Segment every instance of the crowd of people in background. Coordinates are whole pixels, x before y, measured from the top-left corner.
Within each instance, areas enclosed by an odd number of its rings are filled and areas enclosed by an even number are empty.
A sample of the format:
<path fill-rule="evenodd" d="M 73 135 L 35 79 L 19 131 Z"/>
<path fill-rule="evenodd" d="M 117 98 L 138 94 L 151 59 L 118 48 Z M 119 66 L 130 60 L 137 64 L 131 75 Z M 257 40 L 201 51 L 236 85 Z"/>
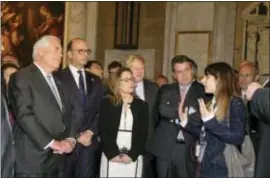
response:
<path fill-rule="evenodd" d="M 175 55 L 171 61 L 171 66 L 173 82 L 169 82 L 169 78 L 161 74 L 153 81 L 146 79 L 145 74 L 145 59 L 141 56 L 134 54 L 129 54 L 124 64 L 114 60 L 107 66 L 108 72 L 108 78 L 104 78 L 103 66 L 99 61 L 91 59 L 91 50 L 85 40 L 80 38 L 74 38 L 68 43 L 66 53 L 68 64 L 65 69 L 60 68 L 63 52 L 60 40 L 54 36 L 43 36 L 33 46 L 33 63 L 25 67 L 20 66 L 19 59 L 12 55 L 6 55 L 1 57 L 1 82 L 2 86 L 1 105 L 1 174 L 2 178 L 66 178 L 70 177 L 79 178 L 114 177 L 205 178 L 251 177 L 259 178 L 270 177 L 270 119 L 270 81 L 259 85 L 259 71 L 253 63 L 246 61 L 242 62 L 237 70 L 224 62 L 211 63 L 205 67 L 203 79 L 198 80 L 197 75 L 198 66 L 194 60 L 185 55 Z"/>

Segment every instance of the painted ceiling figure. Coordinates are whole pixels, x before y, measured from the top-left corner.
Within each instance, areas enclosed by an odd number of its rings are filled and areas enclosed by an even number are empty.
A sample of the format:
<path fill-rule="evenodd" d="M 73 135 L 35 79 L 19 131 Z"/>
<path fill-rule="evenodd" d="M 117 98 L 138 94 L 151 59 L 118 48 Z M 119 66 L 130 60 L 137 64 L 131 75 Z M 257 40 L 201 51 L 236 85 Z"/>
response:
<path fill-rule="evenodd" d="M 44 6 L 41 6 L 40 9 L 40 15 L 42 16 L 43 20 L 42 24 L 38 27 L 39 28 L 34 29 L 35 35 L 37 39 L 42 36 L 46 34 L 55 35 L 53 36 L 58 36 L 58 37 L 62 35 L 59 26 L 63 20 L 63 14 L 57 17 L 53 17 L 51 11 L 50 13 L 49 9 Z"/>
<path fill-rule="evenodd" d="M 10 8 L 9 4 L 5 3 L 3 3 L 1 8 L 2 12 L 1 17 L 1 44 L 2 46 L 1 47 L 2 55 L 9 54 L 15 54 L 15 48 L 20 45 L 24 38 L 23 35 L 20 34 L 20 28 L 22 24 L 23 20 L 22 19 L 22 15 L 20 14 L 16 14 L 13 9 Z"/>

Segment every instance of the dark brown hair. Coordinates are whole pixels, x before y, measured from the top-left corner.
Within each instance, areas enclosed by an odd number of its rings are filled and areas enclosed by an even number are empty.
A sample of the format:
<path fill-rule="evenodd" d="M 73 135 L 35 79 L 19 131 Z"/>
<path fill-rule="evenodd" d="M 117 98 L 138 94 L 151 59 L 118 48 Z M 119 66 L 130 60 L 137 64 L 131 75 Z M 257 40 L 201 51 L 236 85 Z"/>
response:
<path fill-rule="evenodd" d="M 236 96 L 240 96 L 240 87 L 239 87 L 236 74 L 234 70 L 231 66 L 226 63 L 222 62 L 216 62 L 218 63 L 213 63 L 207 66 L 204 71 L 205 76 L 211 75 L 212 76 L 217 80 L 216 92 L 214 94 L 216 98 L 217 106 L 217 110 L 216 115 L 219 120 L 223 119 L 228 109 L 229 104 L 231 97 Z"/>

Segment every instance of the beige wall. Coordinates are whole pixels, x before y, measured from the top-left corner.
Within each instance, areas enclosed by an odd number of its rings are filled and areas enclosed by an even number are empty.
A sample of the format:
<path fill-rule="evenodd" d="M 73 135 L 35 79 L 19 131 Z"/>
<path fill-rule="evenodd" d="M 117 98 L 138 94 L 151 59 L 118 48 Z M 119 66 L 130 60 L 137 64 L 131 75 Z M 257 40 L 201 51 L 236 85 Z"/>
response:
<path fill-rule="evenodd" d="M 166 2 L 141 2 L 141 8 L 139 32 L 139 49 L 156 49 L 155 56 L 155 76 L 163 72 L 164 74 L 164 43 L 167 43 L 164 40 Z M 98 2 L 97 28 L 96 43 L 96 60 L 100 61 L 103 65 L 105 56 L 105 49 L 113 49 L 114 41 L 114 29 L 115 7 L 115 2 Z M 199 21 L 200 22 L 196 22 L 196 19 L 191 21 L 186 18 L 183 18 L 183 14 L 179 14 L 179 10 L 177 15 L 182 17 L 176 21 L 176 27 L 175 31 L 184 30 L 211 30 L 214 28 L 213 9 L 213 2 L 204 3 L 188 3 L 180 2 L 178 8 L 186 6 L 184 5 L 194 7 L 192 6 L 196 4 L 197 12 L 201 12 L 200 9 L 204 8 L 204 12 L 208 13 L 201 15 L 197 14 L 197 16 L 193 12 L 194 15 L 192 17 L 198 17 Z M 235 37 L 234 42 L 234 53 L 233 66 L 237 68 L 239 65 L 243 51 L 242 50 L 244 22 L 241 16 L 243 11 L 251 2 L 237 2 L 236 5 Z M 184 23 L 189 21 L 188 25 L 179 25 Z M 206 6 L 210 8 L 210 10 L 205 11 Z M 165 74 L 169 74 L 165 70 Z M 173 34 L 173 40 L 175 38 Z M 167 35 L 171 35 L 170 33 Z M 180 21 L 178 20 L 183 19 Z M 166 48 L 165 53 L 166 55 Z"/>
<path fill-rule="evenodd" d="M 163 72 L 162 71 L 164 40 L 165 14 L 165 2 L 141 2 L 140 20 L 139 33 L 139 49 L 155 49 L 156 53 L 155 64 L 155 76 Z M 114 30 L 115 6 L 115 2 L 98 2 L 98 10 L 97 33 L 97 43 L 96 60 L 100 61 L 104 65 L 105 51 L 107 49 L 113 49 L 114 41 Z"/>

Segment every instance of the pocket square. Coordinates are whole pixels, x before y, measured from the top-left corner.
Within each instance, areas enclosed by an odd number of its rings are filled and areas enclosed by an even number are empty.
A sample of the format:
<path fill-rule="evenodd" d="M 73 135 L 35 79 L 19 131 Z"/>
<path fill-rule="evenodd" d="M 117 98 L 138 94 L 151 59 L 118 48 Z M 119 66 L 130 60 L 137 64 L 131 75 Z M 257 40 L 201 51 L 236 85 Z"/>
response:
<path fill-rule="evenodd" d="M 194 107 L 189 107 L 188 112 L 189 116 L 190 115 L 196 112 L 196 109 L 192 108 Z"/>

